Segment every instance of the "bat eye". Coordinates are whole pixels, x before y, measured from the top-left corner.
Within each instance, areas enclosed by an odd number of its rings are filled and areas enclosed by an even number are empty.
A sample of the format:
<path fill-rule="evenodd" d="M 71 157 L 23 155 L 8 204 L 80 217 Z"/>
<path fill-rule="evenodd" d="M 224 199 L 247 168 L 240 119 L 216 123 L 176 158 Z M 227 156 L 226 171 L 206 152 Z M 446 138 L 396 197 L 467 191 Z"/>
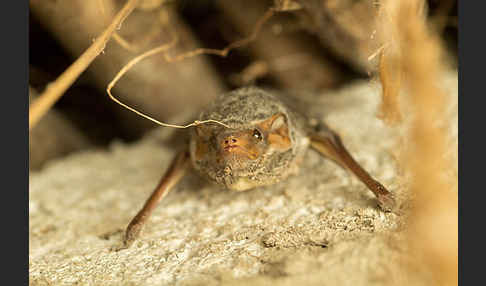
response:
<path fill-rule="evenodd" d="M 255 129 L 254 129 L 253 133 L 253 137 L 259 140 L 262 140 L 263 139 L 262 135 L 259 130 Z"/>

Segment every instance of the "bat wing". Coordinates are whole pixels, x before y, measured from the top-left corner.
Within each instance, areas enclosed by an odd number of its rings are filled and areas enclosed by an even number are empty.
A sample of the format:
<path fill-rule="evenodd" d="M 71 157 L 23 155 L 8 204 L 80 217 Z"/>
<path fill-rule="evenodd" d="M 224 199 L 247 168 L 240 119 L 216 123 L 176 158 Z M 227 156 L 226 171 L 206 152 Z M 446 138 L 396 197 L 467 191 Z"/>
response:
<path fill-rule="evenodd" d="M 372 178 L 370 174 L 355 160 L 343 144 L 339 135 L 323 124 L 322 126 L 319 126 L 318 130 L 310 133 L 311 147 L 324 156 L 335 162 L 342 167 L 350 171 L 374 193 L 378 200 L 379 206 L 385 211 L 391 211 L 395 206 L 395 201 L 391 192 L 390 192 L 380 183 L 376 180 Z"/>

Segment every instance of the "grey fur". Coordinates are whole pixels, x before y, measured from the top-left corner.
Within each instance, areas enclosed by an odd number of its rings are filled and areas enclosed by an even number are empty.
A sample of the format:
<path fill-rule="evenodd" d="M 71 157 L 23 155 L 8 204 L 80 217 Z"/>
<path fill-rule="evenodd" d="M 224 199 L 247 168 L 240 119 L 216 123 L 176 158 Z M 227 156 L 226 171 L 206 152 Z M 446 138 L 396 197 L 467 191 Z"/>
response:
<path fill-rule="evenodd" d="M 208 124 L 197 126 L 202 131 L 198 134 L 196 129 L 192 129 L 190 144 L 191 161 L 195 169 L 211 180 L 229 189 L 241 191 L 264 185 L 275 183 L 298 171 L 298 166 L 309 146 L 309 140 L 306 133 L 306 122 L 303 116 L 292 111 L 279 100 L 272 92 L 254 87 L 246 87 L 221 95 L 200 114 L 199 120 L 206 120 L 210 119 L 217 120 L 231 127 L 231 130 L 217 124 Z M 254 129 L 255 125 L 278 113 L 283 113 L 286 118 L 292 148 L 286 151 L 280 152 L 262 145 L 265 150 L 263 155 L 254 160 L 234 161 L 222 163 L 217 161 L 218 155 L 218 146 L 217 141 L 220 135 L 242 130 Z M 197 140 L 205 140 L 209 148 L 207 156 L 198 161 L 195 156 Z"/>

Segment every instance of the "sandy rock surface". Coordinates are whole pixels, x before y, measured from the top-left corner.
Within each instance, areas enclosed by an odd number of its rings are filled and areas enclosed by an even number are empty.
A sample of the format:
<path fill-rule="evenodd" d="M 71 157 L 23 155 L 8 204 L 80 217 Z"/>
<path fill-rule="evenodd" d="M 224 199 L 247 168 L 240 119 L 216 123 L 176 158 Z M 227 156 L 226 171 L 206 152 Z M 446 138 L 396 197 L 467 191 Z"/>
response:
<path fill-rule="evenodd" d="M 121 242 L 123 230 L 150 194 L 175 153 L 170 141 L 171 130 L 160 128 L 136 144 L 128 145 L 114 142 L 109 151 L 92 151 L 74 154 L 50 163 L 40 172 L 31 172 L 29 208 L 29 276 L 31 285 L 249 285 L 268 285 L 273 282 L 282 285 L 385 285 L 405 279 L 417 285 L 427 285 L 427 273 L 419 273 L 415 276 L 403 277 L 400 264 L 406 251 L 402 236 L 406 187 L 401 181 L 393 150 L 398 134 L 375 117 L 380 99 L 380 87 L 362 81 L 327 97 L 315 97 L 310 112 L 316 114 L 341 134 L 344 143 L 359 162 L 376 178 L 396 194 L 402 206 L 397 213 L 383 213 L 377 207 L 372 193 L 354 177 L 313 151 L 308 152 L 300 174 L 276 185 L 245 192 L 235 193 L 207 184 L 195 174 L 189 174 L 164 200 L 152 216 L 141 237 L 131 248 L 119 251 L 111 250 Z M 451 111 L 452 135 L 457 141 L 457 73 L 452 73 L 444 82 L 456 101 Z"/>

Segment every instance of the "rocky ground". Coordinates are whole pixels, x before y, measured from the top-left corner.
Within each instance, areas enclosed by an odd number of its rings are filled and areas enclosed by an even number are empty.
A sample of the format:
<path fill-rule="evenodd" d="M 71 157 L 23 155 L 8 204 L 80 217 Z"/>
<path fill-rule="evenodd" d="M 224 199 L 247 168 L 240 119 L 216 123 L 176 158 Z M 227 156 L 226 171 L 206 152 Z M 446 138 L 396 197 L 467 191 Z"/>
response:
<path fill-rule="evenodd" d="M 173 136 L 179 135 L 169 128 L 160 128 L 133 145 L 112 142 L 110 150 L 80 152 L 51 162 L 42 170 L 30 173 L 29 224 L 29 275 L 31 285 L 246 285 L 267 285 L 271 282 L 280 285 L 386 285 L 407 281 L 416 285 L 429 283 L 427 273 L 405 274 L 402 270 L 407 259 L 403 233 L 407 202 L 407 189 L 401 178 L 395 157 L 398 133 L 376 118 L 381 89 L 375 83 L 360 82 L 328 96 L 307 98 L 313 102 L 310 110 L 340 133 L 345 144 L 358 161 L 376 178 L 396 194 L 401 206 L 396 213 L 383 213 L 377 207 L 372 193 L 354 177 L 313 151 L 309 151 L 300 174 L 273 186 L 237 193 L 223 190 L 205 183 L 195 174 L 188 175 L 158 207 L 139 240 L 129 249 L 112 251 L 121 241 L 123 230 L 150 194 L 175 153 Z M 444 85 L 455 99 L 451 112 L 451 134 L 457 141 L 457 72 L 446 77 Z"/>

